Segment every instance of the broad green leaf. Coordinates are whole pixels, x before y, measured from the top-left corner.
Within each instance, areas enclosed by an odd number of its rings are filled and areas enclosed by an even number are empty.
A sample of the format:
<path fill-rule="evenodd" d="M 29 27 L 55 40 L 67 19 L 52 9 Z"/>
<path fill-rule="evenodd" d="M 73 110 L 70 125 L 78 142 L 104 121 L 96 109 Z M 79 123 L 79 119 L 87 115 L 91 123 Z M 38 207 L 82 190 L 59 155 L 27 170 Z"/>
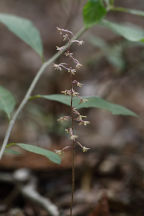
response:
<path fill-rule="evenodd" d="M 109 62 L 115 67 L 119 70 L 123 70 L 125 65 L 125 62 L 123 56 L 123 49 L 121 45 L 115 45 L 113 46 L 108 48 L 106 53 L 105 54 Z"/>
<path fill-rule="evenodd" d="M 101 0 L 88 0 L 88 1 L 85 5 L 83 9 L 83 13 L 84 25 L 85 23 L 86 27 L 89 27 L 99 22 L 106 14 L 106 12 L 107 12 L 105 7 L 104 6 L 104 5 Z"/>
<path fill-rule="evenodd" d="M 6 149 L 5 152 L 7 154 L 12 154 L 17 155 L 21 154 L 21 153 L 15 150 L 11 149 Z"/>
<path fill-rule="evenodd" d="M 93 45 L 99 48 L 104 50 L 108 48 L 108 44 L 105 42 L 106 41 L 102 39 L 102 38 L 91 35 L 90 36 L 88 39 L 89 42 Z"/>
<path fill-rule="evenodd" d="M 12 15 L 11 15 L 0 13 L 0 22 L 7 26 L 8 29 L 21 39 L 32 48 L 42 57 L 43 57 L 43 49 L 40 34 L 36 27 L 32 24 L 32 22 L 27 19 Z"/>
<path fill-rule="evenodd" d="M 101 22 L 103 26 L 107 27 L 118 34 L 122 36 L 126 39 L 134 42 L 144 42 L 144 30 L 143 30 L 140 28 L 134 25 L 130 24 L 120 24 L 108 21 L 109 20 L 104 20 Z"/>
<path fill-rule="evenodd" d="M 123 55 L 123 49 L 122 45 L 118 45 L 116 44 L 112 46 L 111 46 L 102 39 L 100 37 L 90 36 L 90 38 L 88 40 L 91 44 L 101 49 L 102 53 L 101 52 L 101 57 L 105 56 L 109 62 L 111 64 L 119 70 L 122 70 L 124 68 L 125 64 L 125 63 L 122 53 Z M 97 56 L 96 57 L 97 59 Z"/>
<path fill-rule="evenodd" d="M 61 163 L 61 159 L 59 155 L 53 152 L 43 148 L 36 146 L 28 144 L 18 143 L 16 143 L 16 145 L 22 148 L 27 151 L 41 155 L 46 157 L 51 161 L 57 164 L 60 164 Z"/>
<path fill-rule="evenodd" d="M 6 89 L 1 86 L 0 87 L 0 110 L 4 111 L 7 115 L 8 117 L 9 119 L 10 117 L 12 112 L 13 112 L 16 102 L 14 96 Z"/>
<path fill-rule="evenodd" d="M 71 102 L 71 98 L 68 96 L 61 94 L 54 94 L 50 95 L 37 95 L 31 98 L 43 98 L 49 100 L 56 101 L 67 105 L 70 106 Z"/>
<path fill-rule="evenodd" d="M 80 99 L 76 97 L 74 97 L 73 102 L 73 106 L 79 109 L 82 108 L 95 108 L 104 109 L 110 111 L 112 114 L 117 115 L 124 115 L 133 116 L 137 116 L 137 114 L 126 108 L 120 105 L 114 104 L 103 99 L 98 97 L 87 97 L 85 98 L 89 101 L 84 103 L 78 104 L 80 103 Z M 70 106 L 70 96 L 66 96 L 61 94 L 58 94 L 54 95 L 38 95 L 34 97 L 37 98 L 42 98 L 50 100 L 59 102 L 67 105 Z"/>
<path fill-rule="evenodd" d="M 88 102 L 81 104 L 80 104 L 77 106 L 76 106 L 78 109 L 83 108 L 91 108 L 89 107 L 104 109 L 109 111 L 114 115 L 124 115 L 133 116 L 137 117 L 137 114 L 128 109 L 123 106 L 116 104 L 114 104 L 103 99 L 98 97 L 91 97 L 87 98 L 88 100 Z"/>

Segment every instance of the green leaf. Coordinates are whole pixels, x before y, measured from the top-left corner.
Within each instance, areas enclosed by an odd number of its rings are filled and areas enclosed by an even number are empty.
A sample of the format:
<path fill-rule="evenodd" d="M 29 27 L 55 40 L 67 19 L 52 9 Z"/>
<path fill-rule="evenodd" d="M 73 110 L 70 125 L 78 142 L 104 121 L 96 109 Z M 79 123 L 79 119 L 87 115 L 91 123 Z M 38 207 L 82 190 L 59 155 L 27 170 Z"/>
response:
<path fill-rule="evenodd" d="M 22 148 L 27 151 L 41 155 L 46 157 L 51 161 L 57 164 L 60 164 L 61 163 L 61 159 L 59 155 L 53 152 L 43 148 L 36 146 L 28 144 L 18 143 L 16 143 L 16 145 Z"/>
<path fill-rule="evenodd" d="M 104 6 L 104 5 L 101 0 L 89 0 L 85 5 L 83 9 L 83 13 L 84 25 L 85 23 L 86 27 L 89 27 L 97 23 L 105 16 L 107 11 L 106 10 Z"/>
<path fill-rule="evenodd" d="M 71 102 L 71 100 L 70 96 L 68 96 L 61 94 L 54 94 L 50 95 L 37 95 L 31 98 L 41 98 L 45 99 L 59 102 L 67 105 L 70 106 Z"/>
<path fill-rule="evenodd" d="M 113 5 L 114 5 L 114 1 L 116 0 L 109 0 L 110 4 Z"/>
<path fill-rule="evenodd" d="M 12 149 L 6 149 L 5 152 L 7 154 L 12 154 L 17 155 L 21 154 L 21 153 Z"/>
<path fill-rule="evenodd" d="M 122 46 L 118 44 L 118 45 L 116 44 L 112 46 L 107 43 L 102 39 L 100 37 L 90 36 L 90 38 L 88 38 L 88 41 L 93 45 L 101 49 L 102 53 L 101 52 L 101 57 L 105 56 L 109 62 L 111 64 L 119 70 L 122 70 L 124 68 L 125 64 L 125 63 L 122 53 L 123 55 L 123 48 Z"/>
<path fill-rule="evenodd" d="M 39 31 L 34 26 L 31 21 L 30 21 L 27 19 L 18 17 L 18 16 L 11 15 L 0 13 L 0 22 L 7 26 L 8 29 L 21 39 L 32 48 L 42 57 L 43 57 L 43 48 Z"/>
<path fill-rule="evenodd" d="M 10 120 L 11 113 L 13 112 L 16 102 L 15 99 L 11 93 L 6 89 L 1 86 L 0 87 L 0 110 L 4 111 L 7 115 Z"/>
<path fill-rule="evenodd" d="M 120 115 L 137 116 L 137 114 L 126 108 L 120 105 L 114 104 L 107 101 L 101 98 L 97 97 L 87 97 L 85 98 L 89 101 L 84 103 L 78 104 L 80 103 L 80 99 L 76 97 L 74 97 L 73 100 L 73 106 L 79 109 L 82 108 L 97 108 L 104 109 L 109 111 L 113 114 L 116 115 Z M 34 97 L 37 98 L 42 98 L 50 100 L 59 102 L 68 105 L 69 107 L 71 103 L 69 102 L 71 101 L 70 96 L 66 96 L 61 94 L 56 94 L 54 95 L 38 95 Z"/>
<path fill-rule="evenodd" d="M 134 42 L 144 42 L 144 30 L 143 30 L 140 28 L 134 25 L 130 24 L 120 24 L 108 21 L 109 20 L 104 20 L 101 22 L 103 26 L 107 27 L 118 34 L 122 36 L 126 39 Z"/>
<path fill-rule="evenodd" d="M 125 65 L 125 62 L 123 56 L 123 49 L 121 45 L 117 45 L 117 44 L 113 46 L 108 48 L 106 53 L 105 54 L 109 62 L 115 67 L 119 70 L 123 70 Z"/>
<path fill-rule="evenodd" d="M 88 39 L 88 40 L 92 45 L 97 47 L 105 51 L 105 49 L 109 48 L 108 47 L 107 42 L 106 44 L 105 40 L 102 39 L 102 38 L 91 35 L 90 36 Z"/>
<path fill-rule="evenodd" d="M 76 106 L 78 109 L 83 108 L 91 108 L 89 107 L 104 109 L 109 111 L 114 115 L 124 115 L 133 116 L 137 117 L 137 114 L 126 108 L 120 105 L 116 104 L 114 104 L 103 99 L 98 97 L 91 97 L 87 98 L 88 100 L 88 102 L 81 104 L 80 104 Z"/>

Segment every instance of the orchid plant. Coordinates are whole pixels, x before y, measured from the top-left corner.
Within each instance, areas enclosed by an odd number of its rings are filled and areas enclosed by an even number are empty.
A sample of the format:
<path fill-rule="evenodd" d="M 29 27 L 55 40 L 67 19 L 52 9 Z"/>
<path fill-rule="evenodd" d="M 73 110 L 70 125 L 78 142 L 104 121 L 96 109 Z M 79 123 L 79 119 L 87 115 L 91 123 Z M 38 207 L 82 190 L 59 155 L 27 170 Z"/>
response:
<path fill-rule="evenodd" d="M 122 115 L 137 116 L 137 114 L 130 110 L 120 105 L 111 103 L 99 97 L 94 96 L 92 97 L 81 97 L 75 89 L 83 87 L 79 81 L 75 79 L 75 75 L 82 65 L 70 50 L 70 47 L 74 44 L 80 46 L 84 44 L 83 40 L 79 40 L 79 37 L 95 25 L 100 25 L 111 30 L 117 34 L 130 41 L 144 43 L 144 30 L 132 24 L 123 24 L 112 22 L 105 18 L 109 12 L 114 11 L 125 13 L 128 13 L 140 16 L 144 16 L 144 11 L 141 11 L 125 8 L 115 6 L 115 0 L 88 0 L 83 9 L 83 16 L 84 26 L 75 35 L 69 30 L 57 27 L 59 33 L 65 43 L 62 47 L 56 47 L 57 53 L 48 60 L 43 62 L 39 70 L 32 81 L 23 99 L 17 109 L 15 109 L 16 101 L 14 95 L 2 86 L 0 86 L 0 110 L 5 112 L 9 120 L 8 126 L 0 152 L 0 159 L 2 158 L 3 154 L 11 148 L 11 146 L 16 145 L 23 149 L 46 157 L 53 162 L 59 164 L 61 163 L 61 154 L 69 147 L 65 147 L 61 150 L 57 150 L 53 152 L 34 145 L 21 143 L 9 143 L 9 139 L 13 128 L 17 119 L 25 106 L 30 101 L 39 98 L 49 100 L 57 101 L 67 105 L 70 107 L 70 114 L 59 118 L 59 122 L 71 120 L 71 127 L 64 130 L 69 134 L 69 136 L 72 143 L 72 153 L 73 157 L 72 164 L 72 198 L 70 215 L 72 215 L 72 210 L 74 190 L 74 182 L 75 178 L 74 165 L 74 152 L 76 145 L 80 146 L 83 152 L 87 152 L 89 148 L 81 144 L 77 135 L 74 129 L 74 121 L 81 125 L 87 126 L 90 122 L 86 118 L 88 117 L 81 115 L 79 109 L 84 108 L 96 108 L 105 109 L 116 115 Z M 0 22 L 6 26 L 7 28 L 28 45 L 39 55 L 42 60 L 44 59 L 43 48 L 39 30 L 27 19 L 12 15 L 0 13 Z M 45 71 L 52 63 L 55 70 L 67 72 L 70 78 L 70 89 L 62 90 L 62 94 L 44 95 L 31 95 L 40 78 Z M 61 55 L 64 55 L 71 60 L 71 65 L 65 62 L 57 64 L 56 61 Z"/>

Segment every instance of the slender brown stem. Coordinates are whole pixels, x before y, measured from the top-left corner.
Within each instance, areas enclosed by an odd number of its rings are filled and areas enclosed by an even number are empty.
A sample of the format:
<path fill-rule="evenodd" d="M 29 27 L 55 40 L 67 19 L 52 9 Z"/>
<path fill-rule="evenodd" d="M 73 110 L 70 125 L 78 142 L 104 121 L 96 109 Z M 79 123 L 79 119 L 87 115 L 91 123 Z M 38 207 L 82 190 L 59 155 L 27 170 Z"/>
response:
<path fill-rule="evenodd" d="M 72 216 L 73 203 L 74 199 L 75 182 L 75 162 L 74 164 L 75 160 L 75 142 L 73 139 L 72 144 L 72 184 L 71 197 L 70 212 L 70 216 Z M 72 128 L 72 133 L 74 129 L 74 121 L 73 106 L 73 96 L 72 92 L 73 88 L 73 76 L 71 73 L 71 118 L 72 126 L 71 124 Z"/>
<path fill-rule="evenodd" d="M 71 200 L 70 215 L 70 216 L 74 215 L 72 213 L 73 206 L 74 198 L 75 182 L 75 162 L 74 164 L 75 160 L 75 141 L 73 141 L 72 144 L 72 185 Z"/>

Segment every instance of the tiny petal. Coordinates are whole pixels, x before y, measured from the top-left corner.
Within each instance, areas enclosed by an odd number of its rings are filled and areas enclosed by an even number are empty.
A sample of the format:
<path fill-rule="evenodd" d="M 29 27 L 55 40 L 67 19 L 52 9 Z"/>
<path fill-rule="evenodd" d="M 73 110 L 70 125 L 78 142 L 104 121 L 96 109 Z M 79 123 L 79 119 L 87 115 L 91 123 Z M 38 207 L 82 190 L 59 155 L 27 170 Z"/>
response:
<path fill-rule="evenodd" d="M 62 155 L 63 153 L 63 151 L 61 150 L 55 150 L 55 153 L 59 155 Z"/>
<path fill-rule="evenodd" d="M 69 40 L 69 38 L 68 34 L 64 34 L 63 37 L 63 41 L 66 41 L 68 38 Z"/>
<path fill-rule="evenodd" d="M 59 31 L 61 31 L 61 28 L 57 27 L 55 28 Z"/>
<path fill-rule="evenodd" d="M 73 84 L 75 84 L 79 87 L 82 87 L 83 84 L 82 84 L 76 80 L 73 80 Z"/>
<path fill-rule="evenodd" d="M 76 92 L 73 88 L 71 92 L 72 96 L 78 96 L 79 94 L 80 93 Z"/>
<path fill-rule="evenodd" d="M 81 120 L 80 121 L 79 125 L 83 125 L 86 126 L 91 123 L 89 121 L 85 121 Z"/>
<path fill-rule="evenodd" d="M 73 75 L 75 75 L 76 71 L 75 69 L 71 69 L 71 68 L 67 71 L 69 72 Z"/>
<path fill-rule="evenodd" d="M 71 31 L 57 27 L 56 26 L 57 30 L 61 33 L 59 34 L 68 33 L 72 35 L 74 34 L 71 32 Z"/>
<path fill-rule="evenodd" d="M 83 64 L 78 63 L 76 65 L 77 70 L 78 69 L 83 66 L 81 65 Z"/>
<path fill-rule="evenodd" d="M 80 114 L 77 110 L 76 108 L 71 109 L 73 110 L 73 113 L 79 116 Z"/>
<path fill-rule="evenodd" d="M 83 145 L 82 150 L 83 152 L 87 152 L 90 148 L 88 148 L 84 146 Z"/>
<path fill-rule="evenodd" d="M 83 103 L 88 102 L 88 99 L 84 98 L 83 99 Z"/>
<path fill-rule="evenodd" d="M 62 69 L 60 65 L 56 64 L 54 64 L 54 68 L 57 70 L 61 71 Z"/>
<path fill-rule="evenodd" d="M 64 46 L 60 47 L 56 46 L 56 50 L 61 51 L 64 49 Z"/>
<path fill-rule="evenodd" d="M 78 92 L 74 91 L 72 94 L 72 96 L 78 96 L 80 94 Z"/>
<path fill-rule="evenodd" d="M 65 130 L 66 133 L 69 133 L 69 129 L 67 127 Z"/>
<path fill-rule="evenodd" d="M 77 135 L 71 135 L 70 139 L 75 141 L 78 137 Z"/>
<path fill-rule="evenodd" d="M 80 98 L 80 100 L 79 104 L 88 102 L 88 99 L 84 98 Z"/>
<path fill-rule="evenodd" d="M 81 88 L 83 85 L 82 83 L 78 82 L 77 81 L 77 86 Z"/>
<path fill-rule="evenodd" d="M 75 42 L 79 44 L 77 45 L 83 45 L 84 41 L 82 39 L 81 41 L 77 40 L 73 40 L 72 42 L 74 43 Z"/>
<path fill-rule="evenodd" d="M 67 95 L 66 89 L 65 91 L 61 91 L 62 94 Z"/>
<path fill-rule="evenodd" d="M 62 94 L 71 96 L 72 94 L 71 88 L 70 90 L 61 91 Z"/>
<path fill-rule="evenodd" d="M 86 118 L 87 116 L 80 115 L 75 119 L 78 121 L 83 121 L 83 118 Z"/>
<path fill-rule="evenodd" d="M 68 121 L 70 118 L 70 116 L 64 116 L 60 117 L 57 121 L 61 122 L 66 121 Z"/>
<path fill-rule="evenodd" d="M 83 125 L 84 123 L 84 126 L 86 126 L 91 123 L 88 121 L 84 121 Z"/>
<path fill-rule="evenodd" d="M 65 56 L 68 56 L 72 57 L 73 55 L 73 53 L 71 53 L 68 51 L 66 51 L 65 54 Z"/>
<path fill-rule="evenodd" d="M 80 44 L 78 45 L 83 45 L 84 43 L 84 41 L 82 40 L 78 42 Z"/>
<path fill-rule="evenodd" d="M 66 127 L 65 132 L 70 134 L 71 136 L 73 133 L 73 132 L 72 128 L 67 128 Z"/>

